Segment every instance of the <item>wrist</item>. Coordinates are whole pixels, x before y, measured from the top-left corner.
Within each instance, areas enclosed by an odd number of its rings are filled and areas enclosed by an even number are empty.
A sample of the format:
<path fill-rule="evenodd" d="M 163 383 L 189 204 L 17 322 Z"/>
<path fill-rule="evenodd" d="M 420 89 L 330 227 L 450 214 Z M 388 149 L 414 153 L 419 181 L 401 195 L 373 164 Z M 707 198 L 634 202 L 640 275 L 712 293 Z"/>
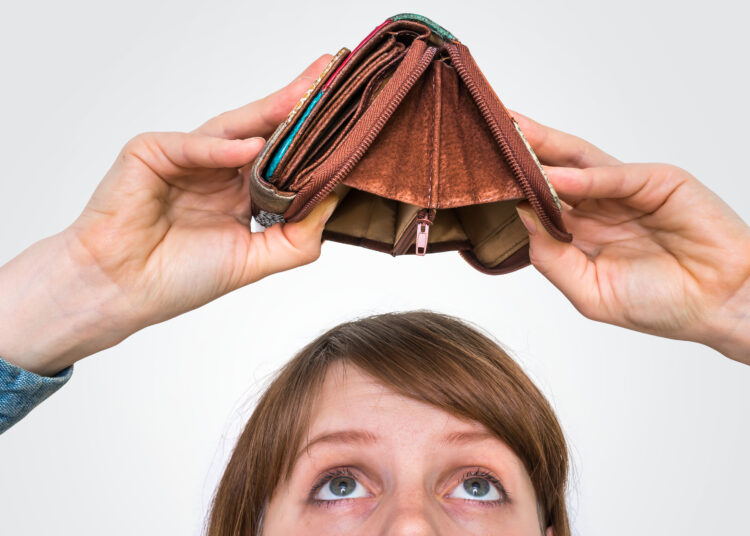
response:
<path fill-rule="evenodd" d="M 714 327 L 713 333 L 701 342 L 734 360 L 750 365 L 750 299 L 745 302 L 745 309 L 729 311 L 716 315 L 713 322 Z"/>
<path fill-rule="evenodd" d="M 726 302 L 722 304 L 709 314 L 705 323 L 705 332 L 699 341 L 716 350 L 734 360 L 750 365 L 750 239 L 748 239 L 748 254 L 743 268 L 746 273 L 744 280 Z"/>
<path fill-rule="evenodd" d="M 3 359 L 29 371 L 48 376 L 56 373 L 82 358 L 114 345 L 136 330 L 129 328 L 127 319 L 117 312 L 122 300 L 115 285 L 100 272 L 95 264 L 86 262 L 85 252 L 76 250 L 71 236 L 64 231 L 34 243 L 0 269 L 0 355 Z"/>

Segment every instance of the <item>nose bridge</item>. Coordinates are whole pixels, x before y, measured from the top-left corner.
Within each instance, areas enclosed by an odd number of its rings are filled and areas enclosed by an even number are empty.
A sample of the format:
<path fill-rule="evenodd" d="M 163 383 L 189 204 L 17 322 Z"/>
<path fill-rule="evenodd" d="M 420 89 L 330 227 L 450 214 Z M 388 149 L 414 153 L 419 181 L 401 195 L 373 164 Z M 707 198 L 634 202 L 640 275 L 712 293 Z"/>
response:
<path fill-rule="evenodd" d="M 386 507 L 385 525 L 381 534 L 385 536 L 441 536 L 439 519 L 440 508 L 432 494 L 426 487 L 423 482 L 416 482 L 409 485 L 404 484 L 400 489 L 394 491 L 388 499 L 388 503 Z"/>

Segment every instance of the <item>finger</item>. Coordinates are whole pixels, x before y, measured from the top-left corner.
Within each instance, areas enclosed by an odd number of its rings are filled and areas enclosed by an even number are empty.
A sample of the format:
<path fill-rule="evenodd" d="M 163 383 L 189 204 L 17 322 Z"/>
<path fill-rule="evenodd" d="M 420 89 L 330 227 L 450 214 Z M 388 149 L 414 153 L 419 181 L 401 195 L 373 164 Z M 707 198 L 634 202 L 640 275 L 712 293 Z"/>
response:
<path fill-rule="evenodd" d="M 225 112 L 211 119 L 192 132 L 229 139 L 244 138 L 255 136 L 268 137 L 285 118 L 304 93 L 310 88 L 312 84 L 332 58 L 331 54 L 324 54 L 305 69 L 298 77 L 285 87 L 257 101 L 252 102 L 236 109 Z"/>
<path fill-rule="evenodd" d="M 230 140 L 191 133 L 171 132 L 153 132 L 141 134 L 130 140 L 123 150 L 125 155 L 135 156 L 163 178 L 168 178 L 183 175 L 187 169 L 206 168 L 238 168 L 255 159 L 263 147 L 265 141 L 261 138 Z"/>
<path fill-rule="evenodd" d="M 517 211 L 522 222 L 529 232 L 529 255 L 532 265 L 565 295 L 580 312 L 589 318 L 598 318 L 600 297 L 597 281 L 595 264 L 577 247 L 571 243 L 558 241 L 549 234 L 539 220 L 531 206 L 526 200 L 517 205 Z"/>
<path fill-rule="evenodd" d="M 542 162 L 550 165 L 583 168 L 587 167 L 613 165 L 621 163 L 620 161 L 582 138 L 545 126 L 515 111 L 510 112 L 516 120 L 532 148 Z"/>
<path fill-rule="evenodd" d="M 679 168 L 664 164 L 624 164 L 614 166 L 594 167 L 583 169 L 545 166 L 545 172 L 560 198 L 573 206 L 585 199 L 621 199 L 631 206 L 650 212 L 656 210 L 668 197 L 673 192 L 686 181 L 688 176 Z"/>
<path fill-rule="evenodd" d="M 268 275 L 310 263 L 319 257 L 321 248 L 321 237 L 325 224 L 335 209 L 340 199 L 336 193 L 332 193 L 316 206 L 314 210 L 301 221 L 293 223 L 276 224 L 262 232 L 252 234 L 250 251 L 248 257 L 245 284 L 255 281 Z"/>

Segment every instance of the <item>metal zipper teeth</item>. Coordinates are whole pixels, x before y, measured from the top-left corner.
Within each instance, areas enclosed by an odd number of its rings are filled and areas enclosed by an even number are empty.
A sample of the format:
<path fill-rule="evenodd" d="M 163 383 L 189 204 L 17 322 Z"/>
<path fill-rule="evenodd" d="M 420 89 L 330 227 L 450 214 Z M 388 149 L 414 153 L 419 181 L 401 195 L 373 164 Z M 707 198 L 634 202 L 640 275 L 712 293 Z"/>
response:
<path fill-rule="evenodd" d="M 300 219 L 307 215 L 307 211 L 318 202 L 327 196 L 335 187 L 346 176 L 362 157 L 386 122 L 391 116 L 406 94 L 428 66 L 437 51 L 436 47 L 428 47 L 416 68 L 404 82 L 358 147 L 349 157 L 329 181 L 312 198 L 307 201 L 295 216 L 295 219 Z"/>
<path fill-rule="evenodd" d="M 450 45 L 452 53 L 451 55 L 457 70 L 470 92 L 492 132 L 493 136 L 500 146 L 501 151 L 517 178 L 524 193 L 536 212 L 546 229 L 555 228 L 539 201 L 536 193 L 531 186 L 515 156 L 512 152 L 507 142 L 503 136 L 499 126 L 489 107 L 478 90 L 474 81 L 468 74 L 455 45 Z"/>

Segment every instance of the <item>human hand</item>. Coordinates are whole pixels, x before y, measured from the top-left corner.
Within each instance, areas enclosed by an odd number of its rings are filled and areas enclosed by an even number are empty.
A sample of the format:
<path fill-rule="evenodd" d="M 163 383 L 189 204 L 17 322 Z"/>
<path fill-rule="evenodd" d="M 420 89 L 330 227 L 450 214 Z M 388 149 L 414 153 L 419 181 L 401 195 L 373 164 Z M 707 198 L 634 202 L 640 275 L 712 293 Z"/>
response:
<path fill-rule="evenodd" d="M 322 203 L 302 222 L 275 225 L 261 233 L 250 233 L 249 175 L 251 164 L 264 145 L 263 137 L 272 133 L 332 57 L 325 54 L 288 86 L 258 101 L 217 116 L 191 132 L 154 132 L 137 135 L 127 143 L 77 219 L 65 231 L 35 244 L 0 270 L 0 291 L 6 304 L 0 307 L 0 355 L 27 369 L 45 374 L 60 370 L 78 359 L 112 345 L 144 327 L 189 311 L 233 290 L 272 274 L 311 262 L 320 255 L 322 226 L 337 202 L 333 196 Z M 77 327 L 73 334 L 63 323 Z"/>
<path fill-rule="evenodd" d="M 560 290 L 582 314 L 588 318 L 660 336 L 703 343 L 736 360 L 750 364 L 750 227 L 720 198 L 685 170 L 666 164 L 625 164 L 582 139 L 539 124 L 517 113 L 512 112 L 543 166 L 563 205 L 563 221 L 573 236 L 572 243 L 559 242 L 548 234 L 526 201 L 519 204 L 519 213 L 530 232 L 530 259 L 533 265 Z"/>

